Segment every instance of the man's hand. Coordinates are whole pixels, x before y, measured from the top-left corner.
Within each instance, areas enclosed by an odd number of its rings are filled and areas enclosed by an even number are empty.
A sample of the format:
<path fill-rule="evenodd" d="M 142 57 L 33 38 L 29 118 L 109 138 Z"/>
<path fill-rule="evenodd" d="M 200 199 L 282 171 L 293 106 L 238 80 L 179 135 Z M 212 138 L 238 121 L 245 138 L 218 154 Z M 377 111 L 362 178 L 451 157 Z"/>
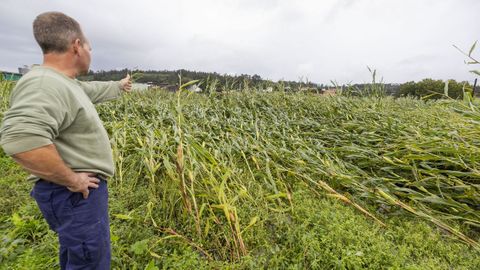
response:
<path fill-rule="evenodd" d="M 58 153 L 54 144 L 44 146 L 29 151 L 16 154 L 12 156 L 15 161 L 28 171 L 42 179 L 61 185 L 66 186 L 71 192 L 81 192 L 86 200 L 88 196 L 89 192 L 88 188 L 98 188 L 98 184 L 100 181 L 96 178 L 94 173 L 81 172 L 77 173 L 68 168 Z"/>
<path fill-rule="evenodd" d="M 97 177 L 96 179 L 94 173 L 75 173 L 75 177 L 71 184 L 66 187 L 72 192 L 79 192 L 83 194 L 83 198 L 87 200 L 89 193 L 89 188 L 99 188 L 98 183 L 99 185 L 100 181 Z"/>
<path fill-rule="evenodd" d="M 130 74 L 127 74 L 127 76 L 121 80 L 120 81 L 121 87 L 123 91 L 127 92 L 131 92 L 132 87 L 132 83 L 131 79 Z"/>

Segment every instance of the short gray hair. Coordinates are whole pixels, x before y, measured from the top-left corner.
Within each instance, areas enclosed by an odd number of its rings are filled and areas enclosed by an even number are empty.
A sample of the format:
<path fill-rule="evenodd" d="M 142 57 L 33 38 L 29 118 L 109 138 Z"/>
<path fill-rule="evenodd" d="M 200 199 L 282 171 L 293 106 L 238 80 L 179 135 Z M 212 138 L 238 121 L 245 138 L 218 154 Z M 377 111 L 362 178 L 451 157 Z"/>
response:
<path fill-rule="evenodd" d="M 60 12 L 45 12 L 36 17 L 33 23 L 33 30 L 34 36 L 42 51 L 45 54 L 52 52 L 62 53 L 67 51 L 70 45 L 74 40 L 79 39 L 82 43 L 86 41 L 80 26 L 76 20 Z"/>

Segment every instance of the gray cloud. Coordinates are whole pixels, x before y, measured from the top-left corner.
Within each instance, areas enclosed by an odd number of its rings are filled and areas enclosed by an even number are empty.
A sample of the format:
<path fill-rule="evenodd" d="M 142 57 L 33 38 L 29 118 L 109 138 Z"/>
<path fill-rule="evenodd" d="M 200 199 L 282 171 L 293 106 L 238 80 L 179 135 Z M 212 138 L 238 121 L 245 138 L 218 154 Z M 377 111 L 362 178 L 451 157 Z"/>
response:
<path fill-rule="evenodd" d="M 37 14 L 50 10 L 62 11 L 78 20 L 92 43 L 93 49 L 92 70 L 137 67 L 143 69 L 188 69 L 236 74 L 249 73 L 272 79 L 296 79 L 308 77 L 311 81 L 327 83 L 331 80 L 342 82 L 362 82 L 370 80 L 366 65 L 373 67 L 389 82 L 401 82 L 425 78 L 471 80 L 474 76 L 468 73 L 469 68 L 463 64 L 464 58 L 450 45 L 454 44 L 467 49 L 476 40 L 480 29 L 476 20 L 476 11 L 480 10 L 480 1 L 470 0 L 419 1 L 411 0 L 394 0 L 390 1 L 372 0 L 327 0 L 323 1 L 307 0 L 296 1 L 280 0 L 255 1 L 251 0 L 159 1 L 147 0 L 134 2 L 130 1 L 56 0 L 48 1 L 5 0 L 0 11 L 0 69 L 15 70 L 17 66 L 41 62 L 41 56 L 31 32 L 31 23 Z"/>

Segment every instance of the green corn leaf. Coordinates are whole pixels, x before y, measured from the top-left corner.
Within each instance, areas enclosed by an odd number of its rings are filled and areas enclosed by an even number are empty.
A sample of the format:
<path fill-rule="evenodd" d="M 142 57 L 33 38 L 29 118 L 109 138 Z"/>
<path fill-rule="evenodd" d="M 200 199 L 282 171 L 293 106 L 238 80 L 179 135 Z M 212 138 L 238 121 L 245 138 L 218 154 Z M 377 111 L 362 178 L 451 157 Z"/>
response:
<path fill-rule="evenodd" d="M 471 72 L 475 74 L 480 76 L 480 70 L 472 70 L 469 72 Z"/>
<path fill-rule="evenodd" d="M 472 56 L 471 55 L 475 48 L 477 43 L 477 42 L 476 40 L 469 51 L 468 56 Z"/>

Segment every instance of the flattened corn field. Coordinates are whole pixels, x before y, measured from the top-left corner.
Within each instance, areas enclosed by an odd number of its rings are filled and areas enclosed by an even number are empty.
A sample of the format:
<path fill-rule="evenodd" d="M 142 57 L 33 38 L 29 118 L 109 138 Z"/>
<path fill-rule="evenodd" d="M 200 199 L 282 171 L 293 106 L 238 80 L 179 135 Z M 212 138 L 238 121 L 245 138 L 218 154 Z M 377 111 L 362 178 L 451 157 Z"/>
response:
<path fill-rule="evenodd" d="M 414 99 L 325 97 L 312 94 L 290 93 L 258 93 L 250 91 L 215 94 L 169 93 L 158 90 L 127 95 L 120 99 L 97 107 L 110 136 L 116 164 L 116 176 L 109 181 L 113 268 L 121 269 L 480 269 L 480 115 L 476 106 L 457 101 L 426 102 Z M 0 269 L 55 269 L 57 265 L 57 245 L 55 236 L 48 228 L 29 193 L 32 184 L 25 181 L 26 173 L 1 151 L 0 156 L 0 235 Z M 6 110 L 11 83 L 2 82 L 0 116 Z"/>

